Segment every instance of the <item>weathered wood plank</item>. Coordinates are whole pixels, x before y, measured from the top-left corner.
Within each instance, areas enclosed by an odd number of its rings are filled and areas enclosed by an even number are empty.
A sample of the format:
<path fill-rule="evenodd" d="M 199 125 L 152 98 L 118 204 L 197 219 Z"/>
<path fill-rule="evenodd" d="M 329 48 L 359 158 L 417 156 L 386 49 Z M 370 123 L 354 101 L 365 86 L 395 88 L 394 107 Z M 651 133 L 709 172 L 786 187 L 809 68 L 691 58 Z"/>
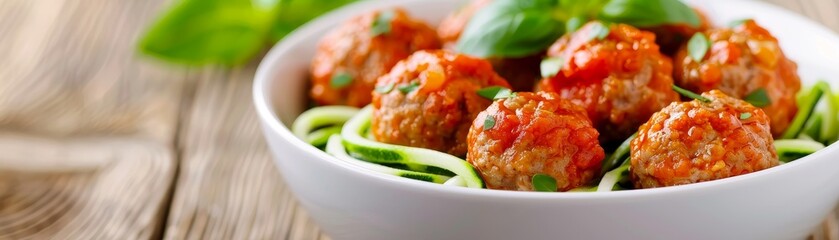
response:
<path fill-rule="evenodd" d="M 260 132 L 251 102 L 251 83 L 254 67 L 230 71 L 209 70 L 201 73 L 203 79 L 198 85 L 192 108 L 183 123 L 181 143 L 181 167 L 165 235 L 165 239 L 279 239 L 287 236 L 296 207 L 271 160 Z"/>
<path fill-rule="evenodd" d="M 60 0 L 2 0 L 0 4 L 0 71 L 0 191 L 0 239 L 149 239 L 160 237 L 177 165 L 173 144 L 182 94 L 188 82 L 184 71 L 174 71 L 140 59 L 134 51 L 135 40 L 141 29 L 160 10 L 162 1 Z"/>
<path fill-rule="evenodd" d="M 50 138 L 3 132 L 0 136 L 0 162 L 20 161 L 49 163 L 59 161 L 81 161 L 90 163 L 81 168 L 57 170 L 43 167 L 16 169 L 0 167 L 0 239 L 46 239 L 60 237 L 70 239 L 149 239 L 159 234 L 161 223 L 174 174 L 175 156 L 170 147 L 154 141 L 117 137 L 77 137 L 62 139 Z"/>

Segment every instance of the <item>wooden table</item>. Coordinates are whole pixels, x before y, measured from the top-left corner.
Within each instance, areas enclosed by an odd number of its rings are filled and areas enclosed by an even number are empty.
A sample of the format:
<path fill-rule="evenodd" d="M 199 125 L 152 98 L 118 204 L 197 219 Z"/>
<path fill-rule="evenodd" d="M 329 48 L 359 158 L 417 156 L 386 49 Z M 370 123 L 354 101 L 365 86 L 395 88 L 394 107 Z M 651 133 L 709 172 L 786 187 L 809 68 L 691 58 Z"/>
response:
<path fill-rule="evenodd" d="M 45 238 L 88 239 L 309 239 L 326 238 L 298 205 L 273 165 L 258 127 L 251 101 L 251 83 L 256 63 L 234 70 L 220 68 L 184 69 L 163 64 L 135 53 L 136 38 L 155 15 L 170 5 L 163 0 L 0 0 L 0 239 Z M 777 4 L 810 17 L 839 31 L 839 0 L 770 0 Z M 825 227 L 814 234 L 815 239 L 839 239 L 834 216 L 825 221 Z"/>

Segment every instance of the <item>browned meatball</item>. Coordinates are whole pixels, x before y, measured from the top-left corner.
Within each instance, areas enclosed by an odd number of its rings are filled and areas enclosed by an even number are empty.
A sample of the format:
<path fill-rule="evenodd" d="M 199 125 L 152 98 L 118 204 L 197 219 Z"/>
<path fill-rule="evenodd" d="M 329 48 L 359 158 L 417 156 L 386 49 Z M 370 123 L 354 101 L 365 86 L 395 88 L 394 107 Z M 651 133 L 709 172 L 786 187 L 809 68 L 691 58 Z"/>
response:
<path fill-rule="evenodd" d="M 598 172 L 605 154 L 598 141 L 598 132 L 593 127 L 584 109 L 567 100 L 559 98 L 555 93 L 518 93 L 513 97 L 496 101 L 475 119 L 468 136 L 469 150 L 467 161 L 475 166 L 481 174 L 488 188 L 511 190 L 533 190 L 531 179 L 535 174 L 546 174 L 556 179 L 558 190 L 565 191 L 588 184 Z"/>
<path fill-rule="evenodd" d="M 654 113 L 672 102 L 680 100 L 678 94 L 672 90 L 672 64 L 669 58 L 660 53 L 653 34 L 624 24 L 612 24 L 607 35 L 603 39 L 593 38 L 593 32 L 603 25 L 598 22 L 592 22 L 583 26 L 580 30 L 562 37 L 548 50 L 548 56 L 562 59 L 563 64 L 559 72 L 553 77 L 543 79 L 537 88 L 542 91 L 557 92 L 563 98 L 572 100 L 586 109 L 592 121 L 601 134 L 601 140 L 605 142 L 622 141 L 630 135 Z"/>
<path fill-rule="evenodd" d="M 702 94 L 711 102 L 703 102 L 696 100 L 690 102 L 674 103 L 657 113 L 639 129 L 638 137 L 631 142 L 631 176 L 637 188 L 651 188 L 686 184 L 725 178 L 753 172 L 776 166 L 779 162 L 769 127 L 769 118 L 761 109 L 741 100 L 730 97 L 719 91 L 716 90 Z"/>
<path fill-rule="evenodd" d="M 539 63 L 540 63 L 544 53 L 540 53 L 530 56 L 511 58 L 492 58 L 488 59 L 492 64 L 497 73 L 507 79 L 515 91 L 531 91 L 535 83 L 540 77 Z M 477 12 L 492 2 L 492 0 L 474 0 L 469 4 L 445 18 L 438 27 L 437 31 L 445 49 L 454 50 L 458 40 L 468 23 Z"/>
<path fill-rule="evenodd" d="M 312 79 L 311 98 L 321 105 L 347 105 L 360 107 L 371 103 L 371 95 L 376 79 L 387 72 L 399 61 L 407 57 L 412 53 L 419 50 L 440 48 L 440 42 L 434 30 L 424 23 L 410 18 L 404 10 L 398 9 L 375 11 L 351 19 L 334 30 L 322 39 L 315 54 L 311 69 Z M 384 22 L 388 20 L 390 24 L 383 23 L 377 24 L 385 28 L 374 28 L 374 21 Z"/>
<path fill-rule="evenodd" d="M 756 22 L 749 20 L 732 29 L 714 29 L 703 32 L 711 40 L 711 47 L 701 62 L 697 62 L 688 55 L 687 46 L 683 46 L 675 58 L 676 69 L 675 74 L 676 83 L 684 88 L 697 92 L 701 92 L 718 89 L 736 98 L 743 98 L 762 89 L 767 94 L 771 104 L 762 107 L 771 120 L 771 130 L 774 136 L 780 136 L 786 129 L 797 112 L 797 108 L 795 95 L 800 89 L 801 85 L 797 70 L 797 65 L 786 57 L 780 48 L 777 40 L 765 29 L 759 26 Z"/>
<path fill-rule="evenodd" d="M 419 51 L 399 63 L 388 73 L 377 80 L 377 89 L 373 95 L 374 114 L 372 121 L 372 132 L 376 139 L 382 142 L 438 150 L 457 156 L 464 156 L 467 152 L 466 137 L 473 119 L 492 102 L 478 95 L 476 91 L 492 86 L 509 87 L 508 83 L 494 72 L 488 61 L 452 53 L 442 50 L 436 51 Z"/>

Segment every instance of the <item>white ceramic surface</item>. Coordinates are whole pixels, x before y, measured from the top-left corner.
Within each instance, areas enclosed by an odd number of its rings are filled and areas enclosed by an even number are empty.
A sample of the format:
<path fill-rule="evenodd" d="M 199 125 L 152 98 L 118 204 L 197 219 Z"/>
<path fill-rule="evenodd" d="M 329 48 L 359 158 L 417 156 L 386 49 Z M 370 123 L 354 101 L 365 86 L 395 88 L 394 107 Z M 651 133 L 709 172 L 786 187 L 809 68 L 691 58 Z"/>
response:
<path fill-rule="evenodd" d="M 802 239 L 837 205 L 839 194 L 839 148 L 835 145 L 792 163 L 751 174 L 715 181 L 676 187 L 603 193 L 548 193 L 503 191 L 443 186 L 374 173 L 340 161 L 295 138 L 287 128 L 305 106 L 307 69 L 320 36 L 346 19 L 371 9 L 403 5 L 414 15 L 436 25 L 443 17 L 463 4 L 465 0 L 392 0 L 361 2 L 331 13 L 300 28 L 272 49 L 259 67 L 254 88 L 255 105 L 276 164 L 293 192 L 317 223 L 334 239 L 652 239 Z M 839 54 L 839 37 L 815 23 L 774 6 L 758 2 L 726 0 L 710 1 L 696 0 L 693 5 L 704 10 L 718 26 L 731 20 L 753 17 L 779 37 L 786 54 L 799 63 L 800 73 L 806 83 L 824 77 L 839 87 L 839 77 L 833 74 Z"/>

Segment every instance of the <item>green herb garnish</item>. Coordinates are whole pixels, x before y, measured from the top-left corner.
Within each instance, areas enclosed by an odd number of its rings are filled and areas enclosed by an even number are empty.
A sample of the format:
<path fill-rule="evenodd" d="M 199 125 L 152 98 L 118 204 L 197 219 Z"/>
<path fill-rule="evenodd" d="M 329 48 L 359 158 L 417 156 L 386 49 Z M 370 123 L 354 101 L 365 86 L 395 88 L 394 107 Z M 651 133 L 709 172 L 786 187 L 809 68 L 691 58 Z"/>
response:
<path fill-rule="evenodd" d="M 500 99 L 507 98 L 511 97 L 513 92 L 510 89 L 498 86 L 490 86 L 492 87 L 488 87 L 478 90 L 477 93 L 478 95 L 485 98 L 489 100 L 495 100 Z"/>
<path fill-rule="evenodd" d="M 540 64 L 540 68 L 542 77 L 547 78 L 553 77 L 557 75 L 562 68 L 564 64 L 564 59 L 560 57 L 550 57 L 543 60 Z"/>
<path fill-rule="evenodd" d="M 756 107 L 764 107 L 770 105 L 771 105 L 771 100 L 768 96 L 767 92 L 764 88 L 760 88 L 748 94 L 743 100 L 751 104 Z"/>
<path fill-rule="evenodd" d="M 711 47 L 710 40 L 703 33 L 699 32 L 694 34 L 689 41 L 687 47 L 688 53 L 691 58 L 696 62 L 702 62 L 702 61 Z"/>
<path fill-rule="evenodd" d="M 742 120 L 746 120 L 750 118 L 751 118 L 752 114 L 747 112 L 743 113 L 740 114 L 740 119 Z"/>
<path fill-rule="evenodd" d="M 578 17 L 573 17 L 567 20 L 566 25 L 566 32 L 574 32 L 576 31 L 586 23 L 587 19 L 586 17 L 582 16 L 576 16 Z"/>
<path fill-rule="evenodd" d="M 353 79 L 352 76 L 346 73 L 339 73 L 333 75 L 330 81 L 330 85 L 332 88 L 339 89 L 343 88 L 347 86 L 351 83 Z"/>
<path fill-rule="evenodd" d="M 557 185 L 556 180 L 552 177 L 548 175 L 544 174 L 537 174 L 532 177 L 532 183 L 534 190 L 544 192 L 556 192 L 557 190 Z"/>
<path fill-rule="evenodd" d="M 390 93 L 394 88 L 394 84 L 392 83 L 388 83 L 388 84 L 376 87 L 375 90 L 377 93 L 384 94 Z"/>
<path fill-rule="evenodd" d="M 751 19 L 738 19 L 740 20 L 735 20 L 728 23 L 728 25 L 731 29 L 732 28 L 738 27 L 748 21 L 753 20 Z"/>
<path fill-rule="evenodd" d="M 491 115 L 487 115 L 484 120 L 483 126 L 483 130 L 487 130 L 492 129 L 495 125 L 496 122 L 493 116 Z"/>
<path fill-rule="evenodd" d="M 397 89 L 404 94 L 406 94 L 410 93 L 414 91 L 419 87 L 419 83 L 415 81 L 405 85 L 399 86 Z"/>
<path fill-rule="evenodd" d="M 598 21 L 593 23 L 593 25 L 590 30 L 591 30 L 589 37 L 589 41 L 596 39 L 598 40 L 602 40 L 606 38 L 609 35 L 610 31 L 610 26 L 601 22 Z"/>
<path fill-rule="evenodd" d="M 675 85 L 672 85 L 672 89 L 678 93 L 686 97 L 697 100 L 702 102 L 707 103 L 711 102 L 711 100 L 705 97 L 693 92 L 679 87 Z"/>
<path fill-rule="evenodd" d="M 387 11 L 384 11 L 378 14 L 375 20 L 373 21 L 371 31 L 373 37 L 390 33 L 392 28 L 391 23 L 395 16 L 395 12 L 391 10 Z"/>

